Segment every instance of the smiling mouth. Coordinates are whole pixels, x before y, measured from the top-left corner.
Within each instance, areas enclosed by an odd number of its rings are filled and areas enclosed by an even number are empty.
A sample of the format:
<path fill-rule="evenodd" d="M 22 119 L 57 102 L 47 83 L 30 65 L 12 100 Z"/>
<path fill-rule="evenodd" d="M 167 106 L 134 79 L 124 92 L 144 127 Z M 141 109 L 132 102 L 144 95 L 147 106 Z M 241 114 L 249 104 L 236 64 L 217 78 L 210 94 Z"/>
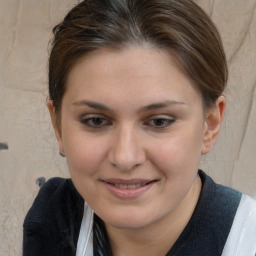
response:
<path fill-rule="evenodd" d="M 149 190 L 158 180 L 143 180 L 139 179 L 127 180 L 113 179 L 110 179 L 106 180 L 101 180 L 105 186 L 108 191 L 117 198 L 124 200 L 133 200 L 141 196 Z"/>
<path fill-rule="evenodd" d="M 108 184 L 116 187 L 122 189 L 134 189 L 142 187 L 150 184 L 156 182 L 156 180 L 151 180 L 153 181 L 140 182 L 132 183 L 128 182 L 128 183 L 123 182 L 121 183 L 116 182 L 102 181 Z"/>
<path fill-rule="evenodd" d="M 129 184 L 118 184 L 114 183 L 116 184 L 110 184 L 121 189 L 132 189 L 139 188 L 146 185 L 150 183 L 151 182 L 145 182 L 145 183 Z"/>

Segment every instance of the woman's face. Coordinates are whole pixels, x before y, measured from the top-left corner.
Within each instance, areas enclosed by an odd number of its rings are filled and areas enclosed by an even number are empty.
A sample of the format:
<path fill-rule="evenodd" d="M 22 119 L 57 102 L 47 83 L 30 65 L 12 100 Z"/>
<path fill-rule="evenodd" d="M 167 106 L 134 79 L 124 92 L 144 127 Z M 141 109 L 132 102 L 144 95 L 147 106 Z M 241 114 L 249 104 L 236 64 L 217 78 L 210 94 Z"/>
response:
<path fill-rule="evenodd" d="M 69 75 L 67 82 L 67 90 L 63 98 L 61 114 L 61 126 L 57 133 L 60 148 L 66 157 L 71 176 L 75 186 L 79 192 L 92 208 L 107 224 L 120 228 L 138 228 L 148 226 L 170 215 L 188 195 L 196 180 L 200 156 L 207 151 L 206 143 L 208 126 L 204 115 L 201 96 L 194 88 L 191 82 L 180 69 L 175 59 L 166 51 L 148 47 L 141 47 L 137 46 L 121 50 L 101 49 L 81 60 L 74 66 Z"/>

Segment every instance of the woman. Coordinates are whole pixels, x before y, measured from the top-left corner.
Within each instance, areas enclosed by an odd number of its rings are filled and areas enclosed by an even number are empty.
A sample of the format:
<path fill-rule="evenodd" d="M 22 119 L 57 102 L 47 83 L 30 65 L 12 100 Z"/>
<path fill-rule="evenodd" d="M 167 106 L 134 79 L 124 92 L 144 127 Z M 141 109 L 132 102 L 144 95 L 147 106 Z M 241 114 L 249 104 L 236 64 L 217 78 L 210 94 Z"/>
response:
<path fill-rule="evenodd" d="M 225 108 L 225 99 L 222 94 L 227 82 L 227 65 L 220 37 L 214 25 L 206 14 L 195 4 L 188 0 L 85 0 L 70 11 L 62 22 L 54 28 L 54 37 L 49 63 L 49 90 L 50 98 L 48 106 L 61 155 L 67 159 L 71 179 L 52 178 L 42 187 L 24 222 L 24 255 L 155 255 L 190 255 L 254 255 L 256 251 L 256 208 L 253 200 L 237 191 L 217 184 L 198 168 L 201 155 L 209 152 L 217 139 Z"/>

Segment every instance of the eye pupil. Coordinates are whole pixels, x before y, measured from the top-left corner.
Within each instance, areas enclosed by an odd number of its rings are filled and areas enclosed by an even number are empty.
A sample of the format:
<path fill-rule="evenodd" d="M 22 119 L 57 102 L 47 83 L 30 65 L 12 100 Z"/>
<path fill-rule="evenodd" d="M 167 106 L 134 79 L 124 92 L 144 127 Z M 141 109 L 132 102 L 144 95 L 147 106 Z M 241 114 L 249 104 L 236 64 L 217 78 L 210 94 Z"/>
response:
<path fill-rule="evenodd" d="M 97 118 L 93 118 L 92 120 L 94 125 L 101 125 L 103 121 L 103 119 L 98 117 Z"/>
<path fill-rule="evenodd" d="M 166 124 L 166 120 L 164 119 L 155 119 L 154 122 L 155 125 L 158 126 L 162 126 Z"/>
<path fill-rule="evenodd" d="M 88 128 L 93 129 L 101 129 L 106 128 L 106 127 L 111 125 L 112 124 L 110 120 L 104 117 L 98 116 L 87 116 L 89 117 L 85 117 L 80 121 L 82 125 Z"/>

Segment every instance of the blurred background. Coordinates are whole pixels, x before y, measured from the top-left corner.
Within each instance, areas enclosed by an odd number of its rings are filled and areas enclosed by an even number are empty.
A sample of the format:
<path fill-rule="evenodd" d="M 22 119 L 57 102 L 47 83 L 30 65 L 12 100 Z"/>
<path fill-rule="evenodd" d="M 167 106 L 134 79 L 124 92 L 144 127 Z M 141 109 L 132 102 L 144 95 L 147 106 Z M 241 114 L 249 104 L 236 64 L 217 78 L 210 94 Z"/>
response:
<path fill-rule="evenodd" d="M 24 218 L 34 199 L 39 189 L 38 183 L 53 176 L 69 177 L 64 158 L 60 157 L 46 105 L 47 91 L 47 61 L 52 28 L 61 20 L 69 9 L 79 2 L 74 0 L 0 0 L 0 242 L 0 256 L 17 256 L 22 255 L 22 226 Z M 222 36 L 230 70 L 228 86 L 226 93 L 227 101 L 227 110 L 218 141 L 211 153 L 202 158 L 201 168 L 211 175 L 217 182 L 233 187 L 256 198 L 256 84 L 256 0 L 195 0 L 214 20 Z"/>

